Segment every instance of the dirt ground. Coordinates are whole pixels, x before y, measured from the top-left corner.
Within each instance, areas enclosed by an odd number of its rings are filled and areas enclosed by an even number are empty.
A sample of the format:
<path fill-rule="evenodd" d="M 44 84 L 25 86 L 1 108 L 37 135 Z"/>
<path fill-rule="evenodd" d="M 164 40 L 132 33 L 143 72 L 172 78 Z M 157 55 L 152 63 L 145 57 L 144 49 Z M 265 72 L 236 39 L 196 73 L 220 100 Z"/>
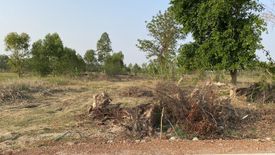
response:
<path fill-rule="evenodd" d="M 261 104 L 249 103 L 240 97 L 231 100 L 234 107 L 239 108 L 251 109 L 257 111 L 257 115 L 253 116 L 252 113 L 244 117 L 242 129 L 234 130 L 227 130 L 225 137 L 220 140 L 204 140 L 194 141 L 187 138 L 177 141 L 159 140 L 155 137 L 151 139 L 141 140 L 132 139 L 124 141 L 117 135 L 103 127 L 99 128 L 88 116 L 88 110 L 93 103 L 93 98 L 94 94 L 106 91 L 112 98 L 114 103 L 119 103 L 123 106 L 128 107 L 151 102 L 151 95 L 143 96 L 142 95 L 134 96 L 130 95 L 122 96 L 124 90 L 130 87 L 149 88 L 153 88 L 158 81 L 152 80 L 144 80 L 140 79 L 120 81 L 99 81 L 63 79 L 55 78 L 57 79 L 27 79 L 12 81 L 0 81 L 1 85 L 1 94 L 4 100 L 0 102 L 0 154 L 87 154 L 171 154 L 194 153 L 260 153 L 275 152 L 275 108 L 274 104 Z M 182 85 L 188 89 L 195 85 L 187 79 Z"/>
<path fill-rule="evenodd" d="M 13 154 L 29 155 L 30 154 L 35 155 L 39 155 L 43 154 L 47 155 L 60 154 L 64 155 L 69 154 L 81 155 L 98 154 L 98 155 L 102 154 L 107 155 L 111 154 L 124 155 L 156 155 L 163 154 L 170 155 L 193 154 L 221 154 L 236 153 L 241 154 L 250 153 L 248 154 L 257 153 L 275 153 L 275 142 L 264 142 L 252 140 L 229 140 L 207 141 L 184 141 L 172 142 L 168 140 L 158 141 L 160 140 L 153 140 L 155 141 L 145 142 L 122 143 L 106 144 L 87 143 L 69 144 L 71 143 L 55 145 L 55 146 L 36 148 L 37 149 L 24 150 L 20 152 Z"/>

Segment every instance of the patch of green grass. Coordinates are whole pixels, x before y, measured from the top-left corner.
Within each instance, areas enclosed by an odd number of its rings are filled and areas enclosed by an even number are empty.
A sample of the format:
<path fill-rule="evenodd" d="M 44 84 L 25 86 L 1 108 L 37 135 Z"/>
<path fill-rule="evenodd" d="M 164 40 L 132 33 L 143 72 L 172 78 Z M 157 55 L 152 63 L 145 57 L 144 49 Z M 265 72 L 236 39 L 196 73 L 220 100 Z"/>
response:
<path fill-rule="evenodd" d="M 236 137 L 234 138 L 238 137 L 241 137 L 241 133 L 238 131 L 233 129 L 229 129 L 224 131 L 224 135 L 230 137 Z"/>
<path fill-rule="evenodd" d="M 188 134 L 180 128 L 178 127 L 175 128 L 176 131 L 175 131 L 178 137 L 178 138 L 183 139 L 184 139 L 188 138 Z"/>
<path fill-rule="evenodd" d="M 18 74 L 12 73 L 0 73 L 0 81 L 5 81 L 14 79 L 18 79 L 20 78 L 16 75 Z"/>
<path fill-rule="evenodd" d="M 51 84 L 58 85 L 67 85 L 72 84 L 72 80 L 65 77 L 46 77 L 45 80 Z"/>

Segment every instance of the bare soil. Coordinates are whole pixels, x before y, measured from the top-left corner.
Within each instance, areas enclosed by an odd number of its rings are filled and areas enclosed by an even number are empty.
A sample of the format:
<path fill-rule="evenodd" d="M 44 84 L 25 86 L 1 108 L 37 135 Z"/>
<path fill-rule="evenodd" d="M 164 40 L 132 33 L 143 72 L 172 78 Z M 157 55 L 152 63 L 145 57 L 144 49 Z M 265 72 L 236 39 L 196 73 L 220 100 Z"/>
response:
<path fill-rule="evenodd" d="M 228 140 L 206 141 L 178 141 L 172 142 L 168 140 L 154 140 L 149 142 L 141 142 L 137 143 L 135 142 L 104 144 L 106 143 L 82 143 L 76 144 L 70 143 L 44 147 L 26 150 L 21 151 L 13 154 L 30 155 L 43 155 L 41 154 L 49 155 L 60 154 L 64 155 L 69 154 L 82 155 L 97 154 L 112 155 L 110 154 L 125 155 L 154 155 L 163 154 L 170 155 L 193 154 L 213 154 L 236 153 L 275 153 L 275 142 L 264 142 L 253 140 Z M 11 153 L 10 151 L 6 153 Z"/>

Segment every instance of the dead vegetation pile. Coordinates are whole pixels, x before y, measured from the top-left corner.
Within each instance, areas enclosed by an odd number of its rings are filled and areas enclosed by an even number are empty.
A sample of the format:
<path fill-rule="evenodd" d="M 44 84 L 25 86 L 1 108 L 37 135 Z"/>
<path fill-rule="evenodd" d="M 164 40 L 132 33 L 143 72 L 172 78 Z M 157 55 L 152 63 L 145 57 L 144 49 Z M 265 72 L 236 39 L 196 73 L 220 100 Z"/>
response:
<path fill-rule="evenodd" d="M 27 95 L 26 91 L 16 88 L 12 87 L 4 88 L 6 87 L 0 89 L 0 101 L 1 103 L 6 102 L 10 102 L 20 99 L 27 99 L 31 97 Z"/>
<path fill-rule="evenodd" d="M 156 86 L 152 103 L 142 104 L 132 108 L 122 107 L 118 104 L 113 104 L 111 98 L 105 93 L 99 94 L 94 97 L 94 103 L 89 112 L 89 116 L 100 125 L 112 128 L 114 127 L 119 128 L 121 133 L 127 133 L 130 135 L 140 138 L 148 136 L 156 136 L 162 131 L 168 134 L 170 130 L 176 133 L 180 130 L 182 132 L 203 137 L 214 137 L 223 134 L 225 130 L 235 128 L 239 121 L 240 120 L 238 115 L 233 107 L 229 98 L 220 98 L 216 95 L 214 85 L 206 85 L 196 89 L 190 94 L 184 92 L 183 90 L 173 83 L 165 82 L 167 83 L 160 83 Z"/>
<path fill-rule="evenodd" d="M 34 86 L 26 84 L 15 84 L 13 85 L 9 85 L 0 87 L 0 105 L 12 104 L 16 102 L 14 101 L 22 101 L 32 99 L 34 98 L 34 94 L 36 94 L 40 96 L 51 96 L 54 94 L 59 93 L 64 91 L 63 89 L 57 88 L 52 88 L 45 86 Z"/>
<path fill-rule="evenodd" d="M 275 85 L 270 84 L 265 82 L 258 82 L 260 83 L 256 83 L 246 88 L 241 88 L 237 89 L 236 94 L 239 96 L 245 96 L 247 101 L 249 102 L 264 103 L 274 103 L 275 101 Z"/>
<path fill-rule="evenodd" d="M 127 97 L 153 97 L 153 95 L 154 95 L 152 91 L 142 88 L 136 87 L 132 86 L 134 87 L 129 87 L 124 89 L 120 92 L 120 96 Z"/>
<path fill-rule="evenodd" d="M 166 83 L 162 84 L 158 84 L 157 88 L 160 101 L 160 103 L 165 110 L 165 120 L 169 121 L 173 124 L 175 124 L 180 127 L 181 130 L 187 133 L 203 136 L 210 136 L 221 135 L 226 130 L 235 128 L 239 121 L 239 117 L 233 106 L 231 105 L 231 101 L 229 98 L 217 96 L 216 87 L 215 85 L 209 84 L 200 87 L 193 90 L 192 94 L 185 94 L 183 90 L 178 87 L 174 84 L 170 83 Z"/>
<path fill-rule="evenodd" d="M 92 106 L 89 110 L 89 115 L 93 120 L 97 122 L 98 125 L 103 125 L 107 127 L 116 128 L 119 130 L 115 130 L 121 133 L 127 133 L 135 137 L 140 137 L 151 136 L 154 134 L 156 126 L 159 125 L 159 115 L 160 109 L 159 105 L 151 104 L 145 104 L 139 105 L 133 108 L 127 108 L 123 107 L 119 104 L 112 104 L 111 98 L 104 92 L 94 96 L 94 102 Z"/>

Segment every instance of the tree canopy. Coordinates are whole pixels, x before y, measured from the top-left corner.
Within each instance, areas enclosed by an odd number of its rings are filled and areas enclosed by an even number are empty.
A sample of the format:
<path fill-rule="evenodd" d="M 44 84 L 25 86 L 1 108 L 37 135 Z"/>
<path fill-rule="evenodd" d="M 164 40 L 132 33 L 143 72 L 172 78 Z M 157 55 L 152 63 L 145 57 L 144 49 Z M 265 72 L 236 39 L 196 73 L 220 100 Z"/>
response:
<path fill-rule="evenodd" d="M 9 68 L 8 61 L 9 63 L 9 57 L 6 55 L 0 55 L 0 71 L 7 71 Z"/>
<path fill-rule="evenodd" d="M 168 63 L 169 62 L 171 62 L 172 58 L 174 58 L 176 54 L 177 41 L 184 38 L 184 36 L 180 32 L 181 27 L 179 25 L 175 20 L 171 12 L 170 11 L 166 11 L 163 13 L 159 12 L 155 17 L 154 15 L 151 21 L 147 23 L 147 28 L 149 32 L 149 36 L 153 38 L 150 40 L 146 40 L 148 39 L 142 40 L 138 39 L 138 42 L 137 47 L 142 51 L 147 53 L 147 57 L 150 58 L 156 59 L 158 63 L 161 67 L 161 69 L 164 69 Z"/>
<path fill-rule="evenodd" d="M 225 69 L 231 72 L 232 82 L 236 84 L 237 76 L 237 71 L 246 68 L 250 63 L 250 62 L 256 58 L 256 50 L 262 48 L 261 41 L 261 35 L 264 30 L 265 32 L 265 23 L 259 14 L 263 9 L 263 7 L 258 0 L 241 0 L 237 1 L 233 0 L 208 0 L 204 1 L 190 0 L 171 0 L 171 9 L 175 16 L 177 21 L 183 25 L 183 32 L 192 34 L 194 42 L 182 46 L 181 51 L 181 57 L 189 58 L 187 63 L 189 67 L 198 67 L 206 69 Z M 190 52 L 188 47 L 192 47 Z"/>
<path fill-rule="evenodd" d="M 97 69 L 98 64 L 97 63 L 96 55 L 96 51 L 92 49 L 88 50 L 87 50 L 84 56 L 85 63 L 87 64 L 86 67 L 87 71 L 96 71 Z"/>
<path fill-rule="evenodd" d="M 98 62 L 102 64 L 105 60 L 110 54 L 112 52 L 111 41 L 107 32 L 104 32 L 101 36 L 97 43 L 97 48 Z"/>
<path fill-rule="evenodd" d="M 111 55 L 107 56 L 106 60 L 105 58 L 104 67 L 105 72 L 107 75 L 111 75 L 111 76 L 120 74 L 122 73 L 124 68 L 124 64 L 123 59 L 124 61 L 124 56 L 122 52 L 117 52 L 119 53 L 114 53 Z"/>
<path fill-rule="evenodd" d="M 31 52 L 32 54 L 33 69 L 37 72 L 42 76 L 44 76 L 50 74 L 50 73 L 55 74 L 70 74 L 77 73 L 85 69 L 85 63 L 81 56 L 77 54 L 75 50 L 67 47 L 64 47 L 61 39 L 57 33 L 52 33 L 54 34 L 47 34 L 43 40 L 39 40 L 33 43 Z"/>
<path fill-rule="evenodd" d="M 23 72 L 24 58 L 26 58 L 27 55 L 28 57 L 29 51 L 28 53 L 30 38 L 28 34 L 24 33 L 19 34 L 15 32 L 11 32 L 13 33 L 9 33 L 5 38 L 5 41 L 6 51 L 10 51 L 12 53 L 10 57 L 10 63 L 12 67 L 13 70 L 17 73 L 19 77 L 21 76 Z"/>

